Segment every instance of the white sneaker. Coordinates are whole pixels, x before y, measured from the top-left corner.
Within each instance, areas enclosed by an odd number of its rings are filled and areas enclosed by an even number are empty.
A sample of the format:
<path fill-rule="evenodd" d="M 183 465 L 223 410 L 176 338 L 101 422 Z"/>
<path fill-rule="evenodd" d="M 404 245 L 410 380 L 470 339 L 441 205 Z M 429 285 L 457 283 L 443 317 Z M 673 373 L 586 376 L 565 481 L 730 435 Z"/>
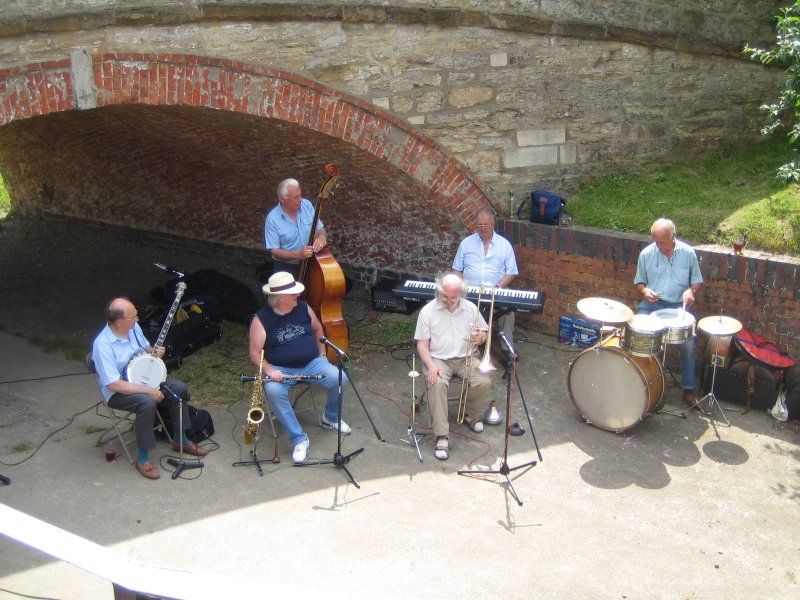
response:
<path fill-rule="evenodd" d="M 335 423 L 327 419 L 323 413 L 320 423 L 322 427 L 330 429 L 330 430 L 337 431 L 337 427 Z M 349 425 L 344 421 L 340 419 L 339 423 L 341 427 L 341 431 L 342 435 L 348 435 L 351 433 L 351 429 Z"/>
<path fill-rule="evenodd" d="M 292 457 L 294 463 L 303 463 L 306 461 L 308 449 L 310 444 L 309 440 L 305 439 L 297 444 L 294 448 Z"/>

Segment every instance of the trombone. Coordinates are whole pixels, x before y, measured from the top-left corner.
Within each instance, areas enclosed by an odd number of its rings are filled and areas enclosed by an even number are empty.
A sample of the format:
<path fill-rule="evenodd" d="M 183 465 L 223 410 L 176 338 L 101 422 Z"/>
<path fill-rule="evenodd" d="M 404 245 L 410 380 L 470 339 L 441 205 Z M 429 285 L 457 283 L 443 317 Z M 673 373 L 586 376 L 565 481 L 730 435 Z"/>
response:
<path fill-rule="evenodd" d="M 456 421 L 460 424 L 464 421 L 466 413 L 466 400 L 470 383 L 475 345 L 472 341 L 473 335 L 477 330 L 477 320 L 480 313 L 479 311 L 476 316 L 470 331 L 468 350 L 465 360 L 465 369 L 461 389 L 459 396 L 459 404 Z M 494 305 L 495 301 L 496 287 L 491 287 L 491 297 L 488 324 L 487 337 L 483 357 L 477 367 L 481 373 L 488 373 L 497 369 L 492 363 L 490 355 L 491 350 L 492 330 L 492 324 Z M 480 286 L 476 303 L 480 312 L 480 305 L 484 290 L 484 284 Z"/>

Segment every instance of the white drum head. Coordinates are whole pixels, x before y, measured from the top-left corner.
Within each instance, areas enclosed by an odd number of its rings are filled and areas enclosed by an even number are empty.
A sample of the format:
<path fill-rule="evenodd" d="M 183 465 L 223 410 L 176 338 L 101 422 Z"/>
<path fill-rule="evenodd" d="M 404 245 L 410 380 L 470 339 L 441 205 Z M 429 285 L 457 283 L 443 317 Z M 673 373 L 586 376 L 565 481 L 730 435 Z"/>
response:
<path fill-rule="evenodd" d="M 635 314 L 628 323 L 628 325 L 633 331 L 652 333 L 660 332 L 665 330 L 666 326 L 662 320 L 653 314 Z"/>
<path fill-rule="evenodd" d="M 599 428 L 615 432 L 624 430 L 636 424 L 642 420 L 648 409 L 648 395 L 643 375 L 637 365 L 627 357 L 624 352 L 614 347 L 594 347 L 581 353 L 571 366 L 568 378 L 568 387 L 571 398 L 579 413 L 590 423 Z"/>
<path fill-rule="evenodd" d="M 687 311 L 676 308 L 667 308 L 654 311 L 651 315 L 660 319 L 669 329 L 682 328 L 693 325 L 695 322 L 695 317 Z"/>

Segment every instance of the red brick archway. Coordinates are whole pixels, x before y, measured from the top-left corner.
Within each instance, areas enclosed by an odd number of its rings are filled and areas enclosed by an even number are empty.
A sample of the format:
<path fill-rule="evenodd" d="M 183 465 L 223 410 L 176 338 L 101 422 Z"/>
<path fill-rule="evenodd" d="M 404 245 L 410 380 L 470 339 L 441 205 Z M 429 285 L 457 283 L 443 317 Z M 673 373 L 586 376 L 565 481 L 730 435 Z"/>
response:
<path fill-rule="evenodd" d="M 490 196 L 472 172 L 445 152 L 437 143 L 415 131 L 400 119 L 368 103 L 316 82 L 282 70 L 227 60 L 180 54 L 109 53 L 86 57 L 92 76 L 83 78 L 71 58 L 0 70 L 0 126 L 22 119 L 74 109 L 136 104 L 167 106 L 185 106 L 234 112 L 279 120 L 328 135 L 353 145 L 400 170 L 430 192 L 442 209 L 468 227 L 472 225 L 476 207 L 492 204 Z"/>

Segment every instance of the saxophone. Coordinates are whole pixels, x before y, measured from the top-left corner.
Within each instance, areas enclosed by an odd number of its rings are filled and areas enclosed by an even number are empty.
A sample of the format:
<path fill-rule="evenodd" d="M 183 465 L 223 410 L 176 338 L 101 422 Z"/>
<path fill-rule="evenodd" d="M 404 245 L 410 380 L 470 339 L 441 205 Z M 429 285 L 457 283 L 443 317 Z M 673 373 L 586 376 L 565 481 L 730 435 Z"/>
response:
<path fill-rule="evenodd" d="M 244 428 L 244 439 L 246 444 L 252 444 L 256 442 L 258 438 L 259 427 L 265 416 L 264 406 L 265 398 L 263 386 L 263 378 L 261 370 L 261 364 L 263 364 L 264 351 L 262 349 L 261 358 L 257 373 L 253 380 L 253 384 L 250 405 L 247 415 L 247 422 Z"/>

